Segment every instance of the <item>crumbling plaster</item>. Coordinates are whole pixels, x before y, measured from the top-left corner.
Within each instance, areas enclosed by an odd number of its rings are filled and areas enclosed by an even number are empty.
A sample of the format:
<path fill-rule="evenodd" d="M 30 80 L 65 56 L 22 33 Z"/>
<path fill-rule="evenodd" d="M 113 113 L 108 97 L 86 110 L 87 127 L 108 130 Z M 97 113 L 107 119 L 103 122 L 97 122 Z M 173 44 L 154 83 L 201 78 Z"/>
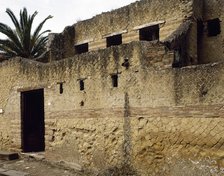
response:
<path fill-rule="evenodd" d="M 78 22 L 71 26 L 66 27 L 62 33 L 58 34 L 51 34 L 50 36 L 52 39 L 49 45 L 51 55 L 50 56 L 50 61 L 72 56 L 75 54 L 74 45 L 88 42 L 89 46 L 89 51 L 97 50 L 106 48 L 106 40 L 105 36 L 117 33 L 122 33 L 122 43 L 128 43 L 132 41 L 139 41 L 139 32 L 138 27 L 143 25 L 159 24 L 160 28 L 160 40 L 163 41 L 167 37 L 173 33 L 184 21 L 192 17 L 194 13 L 193 4 L 194 0 L 190 0 L 184 1 L 185 0 L 177 1 L 173 0 L 165 1 L 160 0 L 156 1 L 148 0 L 141 0 L 124 7 L 114 10 L 110 12 L 103 13 L 94 17 L 90 19 Z"/>
<path fill-rule="evenodd" d="M 20 150 L 21 144 L 20 103 L 20 92 L 44 87 L 45 105 L 45 133 L 46 157 L 50 159 L 64 160 L 77 163 L 85 168 L 94 169 L 94 172 L 117 172 L 124 169 L 143 175 L 152 174 L 177 175 L 183 173 L 181 169 L 184 165 L 188 168 L 188 172 L 197 174 L 210 173 L 221 174 L 223 165 L 223 137 L 224 127 L 222 102 L 224 93 L 222 87 L 224 83 L 223 63 L 188 67 L 180 69 L 172 69 L 168 58 L 173 58 L 172 53 L 166 53 L 164 46 L 158 43 L 140 42 L 133 42 L 128 44 L 79 55 L 59 61 L 47 64 L 17 58 L 1 63 L 1 74 L 6 76 L 0 78 L 5 84 L 0 84 L 0 88 L 5 93 L 1 95 L 1 106 L 4 110 L 4 114 L 0 114 L 1 120 L 1 148 L 6 149 Z M 118 88 L 113 88 L 111 82 L 111 75 L 119 72 L 119 79 Z M 85 90 L 80 92 L 78 82 L 79 78 L 85 78 Z M 160 59 L 159 66 L 150 67 L 150 61 Z M 58 82 L 64 82 L 64 92 L 60 95 Z M 130 68 L 126 69 L 122 64 L 125 58 L 130 62 Z M 84 106 L 80 106 L 80 101 L 84 101 Z M 205 164 L 208 169 L 202 169 Z M 153 50 L 148 49 L 153 46 Z M 104 60 L 107 55 L 108 60 Z M 168 65 L 160 63 L 169 63 Z"/>
<path fill-rule="evenodd" d="M 55 160 L 64 160 L 72 163 L 76 163 L 84 168 L 109 175 L 114 173 L 122 175 L 192 175 L 196 176 L 207 175 L 223 175 L 224 161 L 224 143 L 223 139 L 224 131 L 223 101 L 224 89 L 224 62 L 210 63 L 216 61 L 222 61 L 223 57 L 222 48 L 223 33 L 214 38 L 207 38 L 205 29 L 200 59 L 197 58 L 197 44 L 196 35 L 198 19 L 206 20 L 219 17 L 222 21 L 223 15 L 222 1 L 205 0 L 203 5 L 198 1 L 183 0 L 179 1 L 168 0 L 160 1 L 143 0 L 122 8 L 96 16 L 89 20 L 83 21 L 66 28 L 63 33 L 51 36 L 53 45 L 49 45 L 50 63 L 42 63 L 20 58 L 16 58 L 0 63 L 0 109 L 2 109 L 0 125 L 0 133 L 1 149 L 21 150 L 21 119 L 20 100 L 21 92 L 40 88 L 44 88 L 45 132 L 46 157 Z M 138 31 L 132 30 L 137 26 L 162 20 L 166 22 L 160 25 L 160 40 L 167 38 L 177 30 L 184 21 L 191 20 L 192 26 L 186 35 L 188 41 L 186 47 L 192 63 L 187 65 L 201 63 L 209 63 L 209 64 L 189 66 L 182 68 L 172 68 L 174 53 L 160 42 L 138 42 Z M 106 48 L 104 35 L 126 30 L 123 34 L 124 44 Z M 74 45 L 89 40 L 91 51 L 77 56 L 74 52 Z M 112 87 L 111 74 L 118 74 L 118 87 Z M 85 90 L 80 91 L 79 79 L 84 80 Z M 63 94 L 59 90 L 59 83 L 63 83 Z M 124 62 L 129 62 L 126 68 Z"/>

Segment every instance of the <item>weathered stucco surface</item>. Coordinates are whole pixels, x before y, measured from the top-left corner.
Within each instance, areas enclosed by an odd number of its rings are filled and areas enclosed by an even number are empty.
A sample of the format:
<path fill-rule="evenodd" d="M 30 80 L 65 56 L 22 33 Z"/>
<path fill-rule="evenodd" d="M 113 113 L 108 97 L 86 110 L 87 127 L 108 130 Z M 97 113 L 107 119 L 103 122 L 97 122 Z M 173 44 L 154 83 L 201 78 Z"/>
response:
<path fill-rule="evenodd" d="M 128 43 L 132 41 L 139 41 L 139 30 L 147 26 L 158 24 L 159 26 L 159 41 L 164 41 L 178 29 L 182 24 L 188 20 L 191 21 L 192 25 L 187 33 L 186 38 L 182 38 L 180 43 L 178 43 L 174 50 L 181 50 L 182 53 L 184 49 L 186 56 L 184 66 L 188 65 L 201 64 L 222 61 L 224 56 L 224 47 L 223 43 L 224 39 L 223 32 L 224 25 L 223 20 L 224 8 L 224 4 L 223 0 L 183 0 L 179 1 L 171 0 L 158 0 L 152 3 L 152 0 L 141 0 L 141 1 L 133 3 L 127 6 L 109 12 L 103 13 L 87 20 L 78 22 L 71 26 L 66 27 L 62 33 L 58 34 L 50 34 L 51 39 L 49 43 L 49 61 L 59 60 L 66 57 L 70 57 L 76 54 L 75 45 L 86 43 L 88 43 L 88 50 L 91 51 L 107 48 L 106 37 L 118 34 L 122 34 L 122 43 Z M 208 20 L 212 20 L 215 19 L 219 19 L 221 33 L 215 36 L 208 36 Z M 199 23 L 201 20 L 203 27 L 202 29 L 198 29 Z M 174 42 L 178 42 L 175 39 Z"/>
<path fill-rule="evenodd" d="M 113 172 L 127 174 L 127 171 L 142 175 L 182 175 L 187 172 L 192 175 L 222 175 L 224 166 L 223 139 L 224 132 L 223 103 L 224 67 L 223 63 L 188 67 L 179 69 L 171 69 L 169 58 L 173 58 L 172 53 L 167 53 L 160 43 L 132 42 L 132 43 L 84 54 L 49 64 L 45 64 L 18 58 L 3 62 L 0 70 L 2 83 L 0 87 L 1 92 L 0 105 L 4 112 L 0 114 L 1 122 L 1 149 L 7 149 L 20 150 L 21 146 L 20 107 L 20 92 L 44 87 L 45 115 L 45 134 L 46 156 L 50 159 L 64 160 L 77 163 L 96 172 L 100 171 L 106 174 Z M 112 88 L 111 77 L 113 73 L 119 73 L 118 88 Z M 79 91 L 79 78 L 85 79 L 85 91 Z M 131 66 L 127 69 L 122 66 L 124 59 L 128 59 Z M 64 93 L 60 95 L 58 82 L 63 82 Z M 154 67 L 150 67 L 150 63 L 154 63 Z M 154 50 L 148 49 L 153 46 Z"/>
<path fill-rule="evenodd" d="M 15 150 L 22 151 L 21 140 L 21 92 L 43 88 L 44 92 L 45 136 L 45 153 L 47 158 L 53 160 L 64 160 L 70 163 L 75 163 L 92 172 L 107 175 L 114 173 L 118 175 L 153 175 L 180 176 L 185 175 L 204 176 L 209 175 L 219 176 L 224 175 L 224 65 L 223 24 L 223 0 L 217 0 L 184 0 L 176 1 L 172 0 L 162 1 L 143 0 L 122 8 L 96 16 L 89 20 L 79 22 L 65 29 L 63 33 L 50 36 L 49 51 L 49 63 L 43 63 L 21 58 L 16 58 L 0 63 L 0 149 Z M 147 42 L 139 41 L 139 30 L 134 29 L 139 26 L 163 21 L 160 26 L 160 41 Z M 208 37 L 207 20 L 220 18 L 221 33 L 216 36 Z M 123 45 L 106 48 L 106 35 L 122 32 Z M 75 54 L 74 45 L 89 42 L 89 52 L 81 54 Z M 182 63 L 178 66 L 184 68 L 173 68 L 179 49 L 186 58 L 180 57 Z M 205 27 L 202 32 L 202 38 L 198 39 L 198 20 L 202 20 Z M 118 75 L 118 87 L 112 87 L 112 75 Z M 80 90 L 80 80 L 84 80 L 84 90 Z M 63 92 L 59 93 L 62 85 Z M 194 65 L 199 63 L 204 65 Z"/>
<path fill-rule="evenodd" d="M 159 36 L 159 40 L 163 41 L 167 37 L 173 33 L 182 23 L 188 19 L 193 19 L 192 16 L 194 16 L 194 2 L 198 2 L 200 0 L 182 0 L 178 1 L 174 0 L 166 0 L 168 1 L 160 0 L 155 1 L 149 0 L 141 0 L 124 7 L 114 10 L 110 12 L 103 13 L 92 18 L 87 20 L 78 22 L 71 26 L 66 27 L 62 33 L 58 34 L 51 34 L 50 54 L 50 61 L 55 60 L 59 60 L 62 58 L 73 56 L 75 52 L 74 46 L 78 44 L 87 43 L 89 44 L 89 51 L 97 50 L 106 48 L 106 36 L 118 34 L 122 34 L 122 43 L 128 43 L 132 41 L 139 41 L 139 29 L 149 26 L 153 24 L 159 24 L 160 32 Z M 197 9 L 199 12 L 202 7 L 198 5 Z"/>
<path fill-rule="evenodd" d="M 202 43 L 201 48 L 202 51 L 201 56 L 201 63 L 206 63 L 213 62 L 222 61 L 224 56 L 224 33 L 223 35 L 224 27 L 224 1 L 222 0 L 208 0 L 204 1 L 204 12 L 203 17 L 204 25 L 205 25 Z M 219 18 L 220 22 L 221 32 L 219 35 L 210 37 L 207 36 L 207 28 L 206 24 L 207 20 L 216 19 L 214 18 Z"/>

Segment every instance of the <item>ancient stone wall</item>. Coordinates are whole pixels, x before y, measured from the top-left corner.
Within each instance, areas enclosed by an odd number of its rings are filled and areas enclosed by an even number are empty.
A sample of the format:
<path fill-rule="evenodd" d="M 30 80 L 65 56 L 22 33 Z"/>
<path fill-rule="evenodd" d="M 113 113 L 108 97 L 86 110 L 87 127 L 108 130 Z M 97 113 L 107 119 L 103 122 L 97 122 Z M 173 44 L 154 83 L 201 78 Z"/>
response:
<path fill-rule="evenodd" d="M 21 150 L 20 92 L 44 87 L 45 131 L 46 157 L 50 159 L 64 160 L 77 163 L 85 168 L 91 169 L 95 172 L 109 173 L 114 172 L 121 172 L 124 176 L 128 171 L 144 175 L 183 175 L 187 173 L 197 176 L 214 174 L 223 174 L 224 163 L 223 158 L 224 143 L 223 138 L 224 132 L 223 103 L 224 63 L 197 66 L 175 69 L 171 69 L 173 54 L 166 51 L 163 45 L 158 43 L 140 42 L 131 43 L 79 55 L 63 60 L 46 64 L 36 62 L 18 58 L 3 62 L 0 66 L 0 89 L 0 108 L 4 110 L 0 115 L 0 131 L 1 149 Z M 114 73 L 118 75 L 118 87 L 113 87 L 111 77 Z M 85 89 L 80 91 L 80 78 L 84 81 Z M 60 94 L 58 83 L 63 83 L 63 93 Z"/>
<path fill-rule="evenodd" d="M 224 18 L 224 1 L 222 0 L 205 0 L 204 3 L 204 9 L 203 20 L 204 26 L 203 35 L 203 39 L 200 47 L 201 51 L 200 58 L 200 63 L 207 63 L 211 62 L 222 61 L 223 60 L 224 52 L 224 43 L 223 45 L 224 37 L 224 22 L 223 24 Z M 221 33 L 215 36 L 208 36 L 208 20 L 217 19 L 215 18 L 219 18 L 220 22 L 220 25 Z M 213 30 L 215 27 L 216 26 L 213 26 Z"/>
<path fill-rule="evenodd" d="M 58 33 L 60 34 L 54 33 L 49 34 L 49 40 L 47 44 L 47 49 L 49 53 L 48 62 L 54 61 L 56 60 L 60 60 L 63 58 L 67 57 L 72 56 L 75 54 L 74 45 L 74 40 L 75 32 L 73 28 L 69 26 L 64 29 L 63 33 Z"/>
<path fill-rule="evenodd" d="M 106 42 L 102 40 L 102 36 L 118 32 L 127 30 L 127 33 L 124 32 L 124 36 L 123 37 L 124 43 L 129 42 L 134 40 L 138 40 L 138 30 L 133 31 L 135 27 L 154 22 L 159 21 L 164 21 L 165 24 L 161 24 L 160 32 L 160 36 L 161 40 L 162 40 L 173 32 L 183 21 L 186 17 L 192 15 L 192 1 L 160 1 L 153 2 L 150 0 L 143 0 L 110 12 L 105 13 L 88 20 L 79 22 L 74 25 L 75 31 L 76 31 L 75 42 L 78 43 L 86 40 L 93 39 L 92 45 L 91 43 L 92 48 L 105 48 L 105 44 Z M 102 41 L 101 47 L 97 46 L 94 46 L 95 41 Z"/>
<path fill-rule="evenodd" d="M 70 57 L 76 54 L 75 46 L 88 43 L 88 51 L 92 51 L 105 48 L 107 47 L 107 37 L 119 34 L 122 34 L 122 43 L 127 43 L 140 40 L 139 36 L 139 32 L 141 28 L 158 24 L 159 26 L 159 40 L 164 41 L 169 36 L 185 21 L 190 19 L 192 21 L 192 25 L 186 39 L 186 48 L 187 56 L 185 65 L 193 65 L 198 63 L 200 64 L 221 61 L 224 55 L 223 36 L 223 23 L 224 5 L 222 0 L 217 1 L 213 0 L 204 0 L 202 1 L 198 0 L 176 1 L 171 0 L 164 1 L 160 0 L 152 3 L 152 0 L 141 0 L 141 1 L 133 3 L 127 6 L 109 12 L 103 13 L 87 20 L 78 22 L 72 26 L 65 28 L 64 32 L 59 34 L 54 34 L 55 38 L 50 45 L 50 55 L 49 61 L 54 60 L 59 60 L 66 57 Z M 220 34 L 213 36 L 208 36 L 208 20 L 216 19 L 217 17 L 220 21 Z M 204 25 L 202 29 L 200 29 L 200 25 Z"/>
<path fill-rule="evenodd" d="M 128 43 L 132 41 L 139 41 L 139 30 L 142 28 L 159 24 L 159 40 L 163 41 L 167 37 L 173 33 L 183 22 L 185 20 L 191 17 L 194 13 L 193 5 L 195 0 L 183 0 L 179 1 L 173 0 L 166 0 L 168 1 L 160 0 L 155 1 L 149 0 L 141 0 L 124 7 L 114 10 L 110 12 L 103 13 L 94 17 L 90 19 L 78 22 L 69 28 L 75 32 L 71 33 L 66 33 L 66 29 L 62 34 L 55 34 L 55 40 L 51 45 L 51 59 L 60 59 L 60 54 L 57 53 L 61 51 L 64 52 L 61 57 L 61 59 L 67 57 L 72 57 L 75 53 L 75 45 L 79 45 L 83 44 L 88 43 L 88 50 L 90 51 L 107 48 L 106 38 L 113 35 L 122 34 L 122 43 Z M 198 10 L 196 15 L 198 15 L 200 10 Z M 65 46 L 61 47 L 63 44 L 68 44 Z M 196 8 L 200 9 L 201 5 Z M 63 36 L 67 35 L 67 37 Z"/>

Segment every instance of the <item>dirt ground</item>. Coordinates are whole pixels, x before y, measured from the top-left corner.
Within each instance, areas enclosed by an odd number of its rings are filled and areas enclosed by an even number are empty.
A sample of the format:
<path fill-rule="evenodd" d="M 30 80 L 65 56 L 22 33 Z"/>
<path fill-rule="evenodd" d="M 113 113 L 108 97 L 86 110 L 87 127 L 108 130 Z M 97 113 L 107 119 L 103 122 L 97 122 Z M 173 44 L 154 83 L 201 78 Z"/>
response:
<path fill-rule="evenodd" d="M 70 163 L 63 161 L 59 161 L 47 160 L 45 157 L 45 153 L 20 153 L 20 159 L 8 161 L 2 160 L 0 160 L 0 176 L 3 171 L 5 175 L 5 172 L 9 171 L 11 171 L 15 173 L 9 176 L 24 176 L 28 174 L 27 176 L 136 176 L 135 172 L 130 168 L 128 167 L 116 168 L 110 168 L 106 170 L 86 170 L 77 164 L 75 163 Z M 23 172 L 18 174 L 14 172 Z"/>
<path fill-rule="evenodd" d="M 87 176 L 84 173 L 61 167 L 50 164 L 43 161 L 39 161 L 32 159 L 26 158 L 22 158 L 24 159 L 20 159 L 11 161 L 1 161 L 0 159 L 0 168 L 3 169 L 11 170 L 20 171 L 24 172 L 29 173 L 29 176 L 85 176 L 83 175 Z"/>

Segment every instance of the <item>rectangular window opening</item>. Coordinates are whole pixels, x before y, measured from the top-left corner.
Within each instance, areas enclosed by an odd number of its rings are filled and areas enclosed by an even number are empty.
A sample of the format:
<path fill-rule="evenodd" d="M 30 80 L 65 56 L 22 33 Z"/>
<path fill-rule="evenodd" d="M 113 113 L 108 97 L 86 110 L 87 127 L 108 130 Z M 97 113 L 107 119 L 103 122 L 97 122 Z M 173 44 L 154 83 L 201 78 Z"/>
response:
<path fill-rule="evenodd" d="M 63 94 L 63 83 L 59 83 L 59 90 L 60 94 Z"/>
<path fill-rule="evenodd" d="M 216 36 L 221 33 L 221 29 L 220 22 L 219 18 L 215 18 L 217 19 L 208 20 L 207 22 L 207 26 L 208 34 L 209 37 Z"/>
<path fill-rule="evenodd" d="M 83 91 L 85 89 L 84 84 L 84 80 L 81 80 L 79 81 L 80 85 L 80 91 Z"/>
<path fill-rule="evenodd" d="M 106 38 L 107 46 L 108 47 L 112 46 L 121 45 L 122 43 L 122 35 L 120 34 L 118 35 L 111 36 Z"/>
<path fill-rule="evenodd" d="M 159 25 L 153 25 L 155 26 L 151 26 L 143 28 L 139 30 L 139 40 L 142 41 L 150 41 L 159 40 Z"/>
<path fill-rule="evenodd" d="M 118 87 L 118 75 L 116 74 L 112 75 L 111 74 L 112 83 L 113 88 L 114 87 Z"/>
<path fill-rule="evenodd" d="M 75 48 L 75 52 L 76 54 L 80 54 L 83 53 L 88 52 L 89 48 L 88 43 L 83 43 L 85 44 L 76 45 Z"/>

